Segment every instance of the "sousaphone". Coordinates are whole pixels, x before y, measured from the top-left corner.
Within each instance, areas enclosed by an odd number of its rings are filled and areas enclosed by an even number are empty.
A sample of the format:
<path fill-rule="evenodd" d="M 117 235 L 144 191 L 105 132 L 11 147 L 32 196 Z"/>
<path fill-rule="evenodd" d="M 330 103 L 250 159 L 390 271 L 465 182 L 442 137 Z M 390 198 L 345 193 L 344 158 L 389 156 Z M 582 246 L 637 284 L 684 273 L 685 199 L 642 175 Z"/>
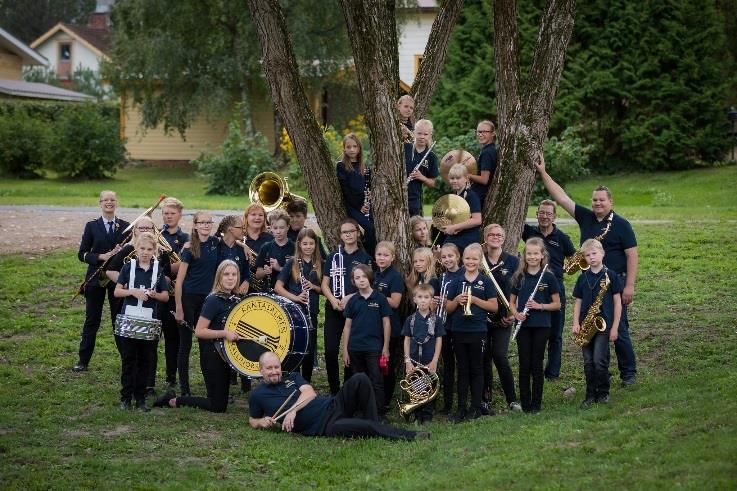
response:
<path fill-rule="evenodd" d="M 290 193 L 286 180 L 280 175 L 274 172 L 263 172 L 254 177 L 249 187 L 249 198 L 252 203 L 258 203 L 262 205 L 267 213 L 281 207 L 285 209 L 289 202 L 300 200 L 307 201 L 305 198 Z"/>

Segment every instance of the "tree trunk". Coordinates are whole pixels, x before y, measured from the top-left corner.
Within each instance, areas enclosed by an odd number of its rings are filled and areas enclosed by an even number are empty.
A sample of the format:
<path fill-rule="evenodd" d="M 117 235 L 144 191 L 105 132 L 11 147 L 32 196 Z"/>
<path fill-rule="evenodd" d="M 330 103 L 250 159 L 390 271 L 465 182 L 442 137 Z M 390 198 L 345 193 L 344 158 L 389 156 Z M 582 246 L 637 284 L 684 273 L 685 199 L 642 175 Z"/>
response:
<path fill-rule="evenodd" d="M 272 98 L 291 137 L 309 195 L 315 211 L 318 223 L 328 244 L 332 248 L 338 241 L 338 227 L 345 214 L 340 196 L 340 189 L 335 170 L 328 148 L 316 119 L 310 108 L 297 68 L 296 60 L 284 18 L 278 0 L 246 0 L 261 46 L 263 67 L 271 92 Z"/>
<path fill-rule="evenodd" d="M 446 58 L 448 46 L 452 33 L 464 4 L 464 0 L 448 0 L 443 2 L 438 14 L 434 20 L 430 36 L 424 52 L 423 59 L 412 86 L 411 94 L 415 101 L 415 108 L 414 112 L 416 119 L 424 118 L 438 84 Z"/>
<path fill-rule="evenodd" d="M 395 105 L 398 89 L 398 56 L 394 1 L 373 1 L 341 0 L 349 37 L 352 47 L 361 97 L 372 147 L 373 164 L 371 190 L 374 221 L 378 238 L 390 241 L 396 245 L 398 264 L 404 269 L 408 263 L 411 240 L 409 228 L 408 202 L 403 153 L 401 148 L 398 117 Z"/>
<path fill-rule="evenodd" d="M 535 180 L 534 159 L 542 149 L 548 130 L 551 113 L 574 23 L 576 1 L 572 0 L 550 0 L 542 17 L 528 78 L 520 94 L 519 79 L 519 50 L 515 0 L 494 0 L 494 42 L 497 82 L 499 158 L 491 189 L 484 206 L 485 223 L 500 223 L 506 230 L 505 250 L 516 252 L 534 185 Z"/>

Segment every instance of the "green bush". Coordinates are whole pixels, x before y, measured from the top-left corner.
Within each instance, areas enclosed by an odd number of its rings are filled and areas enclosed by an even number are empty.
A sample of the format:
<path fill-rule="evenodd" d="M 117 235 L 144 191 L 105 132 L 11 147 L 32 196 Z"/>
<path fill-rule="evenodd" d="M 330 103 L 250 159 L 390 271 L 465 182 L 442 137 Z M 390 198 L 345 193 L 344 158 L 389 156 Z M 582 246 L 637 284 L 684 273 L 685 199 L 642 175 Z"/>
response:
<path fill-rule="evenodd" d="M 104 117 L 93 102 L 75 105 L 69 105 L 60 112 L 51 129 L 45 154 L 47 167 L 66 177 L 93 179 L 100 179 L 113 174 L 125 159 L 125 147 L 119 136 L 119 130 L 117 121 Z"/>
<path fill-rule="evenodd" d="M 29 117 L 25 112 L 20 112 L 16 115 L 0 114 L 0 172 L 7 176 L 26 178 L 38 177 L 37 171 L 43 166 L 43 149 L 48 136 L 47 127 L 40 120 Z"/>
<path fill-rule="evenodd" d="M 206 193 L 211 194 L 236 195 L 246 195 L 252 179 L 261 172 L 274 170 L 274 163 L 266 140 L 260 133 L 253 137 L 244 134 L 238 122 L 230 122 L 227 137 L 223 143 L 219 154 L 203 153 L 192 162 L 199 173 L 208 181 Z"/>
<path fill-rule="evenodd" d="M 567 127 L 559 137 L 552 136 L 544 143 L 544 152 L 546 168 L 559 184 L 563 185 L 588 174 L 589 172 L 586 166 L 594 147 L 590 144 L 585 144 L 577 128 Z M 535 189 L 533 197 L 534 202 L 549 197 L 540 179 L 536 179 Z"/>

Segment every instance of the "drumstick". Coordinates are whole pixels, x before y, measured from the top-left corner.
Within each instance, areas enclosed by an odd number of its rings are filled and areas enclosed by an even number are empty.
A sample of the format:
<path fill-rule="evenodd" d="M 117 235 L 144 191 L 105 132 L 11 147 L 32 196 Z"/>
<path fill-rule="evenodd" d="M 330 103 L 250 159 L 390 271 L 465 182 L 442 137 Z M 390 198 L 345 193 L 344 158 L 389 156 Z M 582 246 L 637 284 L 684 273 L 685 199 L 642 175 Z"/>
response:
<path fill-rule="evenodd" d="M 278 422 L 278 420 L 284 417 L 291 412 L 299 409 L 312 400 L 308 401 L 303 400 L 302 402 L 295 403 L 295 404 L 283 413 L 273 419 Z"/>
<path fill-rule="evenodd" d="M 281 406 L 275 411 L 272 417 L 276 422 L 276 418 L 281 417 L 279 416 L 278 416 L 280 411 L 282 410 L 291 399 L 299 390 L 297 388 L 295 391 L 291 393 Z"/>

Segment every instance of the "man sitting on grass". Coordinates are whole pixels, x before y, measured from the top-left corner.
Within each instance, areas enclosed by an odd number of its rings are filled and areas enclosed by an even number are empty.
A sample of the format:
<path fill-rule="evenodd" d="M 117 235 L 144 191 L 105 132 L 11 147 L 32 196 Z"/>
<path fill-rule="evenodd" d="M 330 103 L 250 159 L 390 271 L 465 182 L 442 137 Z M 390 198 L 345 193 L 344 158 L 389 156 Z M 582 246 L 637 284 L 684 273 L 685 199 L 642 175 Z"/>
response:
<path fill-rule="evenodd" d="M 249 423 L 253 429 L 268 428 L 280 424 L 283 431 L 301 433 L 306 436 L 355 436 L 380 437 L 392 440 L 401 440 L 410 441 L 430 438 L 430 433 L 406 430 L 379 423 L 379 417 L 376 406 L 374 393 L 370 380 L 365 374 L 359 373 L 349 378 L 335 396 L 318 396 L 313 388 L 297 373 L 290 373 L 283 380 L 280 360 L 274 352 L 265 352 L 259 359 L 259 370 L 265 382 L 253 390 L 249 398 Z"/>

